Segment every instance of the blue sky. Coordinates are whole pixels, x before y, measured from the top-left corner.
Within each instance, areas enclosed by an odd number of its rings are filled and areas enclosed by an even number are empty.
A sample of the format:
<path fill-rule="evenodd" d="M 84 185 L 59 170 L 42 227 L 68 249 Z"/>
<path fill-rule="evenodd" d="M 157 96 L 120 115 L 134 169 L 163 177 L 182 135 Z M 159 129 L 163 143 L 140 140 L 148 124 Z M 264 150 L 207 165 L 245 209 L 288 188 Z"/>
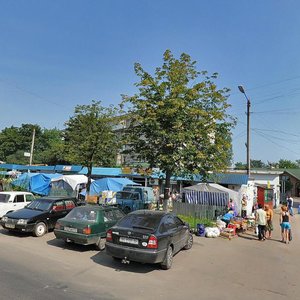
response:
<path fill-rule="evenodd" d="M 168 48 L 177 56 L 184 52 L 189 54 L 197 63 L 198 70 L 206 70 L 219 73 L 218 86 L 231 88 L 230 102 L 232 106 L 229 112 L 237 117 L 238 123 L 233 132 L 234 162 L 246 160 L 246 100 L 236 87 L 242 83 L 251 102 L 251 158 L 274 162 L 281 159 L 300 160 L 299 98 L 300 94 L 300 2 L 290 0 L 237 0 L 186 1 L 166 0 L 161 1 L 129 0 L 85 1 L 67 0 L 38 1 L 24 0 L 12 1 L 0 0 L 0 100 L 1 108 L 0 129 L 25 123 L 35 123 L 45 128 L 61 128 L 72 114 L 77 104 L 89 104 L 93 100 L 101 100 L 103 105 L 120 104 L 122 94 L 132 95 L 135 91 L 134 84 L 137 80 L 133 70 L 133 62 L 140 62 L 146 70 L 152 71 L 162 63 L 162 54 Z"/>

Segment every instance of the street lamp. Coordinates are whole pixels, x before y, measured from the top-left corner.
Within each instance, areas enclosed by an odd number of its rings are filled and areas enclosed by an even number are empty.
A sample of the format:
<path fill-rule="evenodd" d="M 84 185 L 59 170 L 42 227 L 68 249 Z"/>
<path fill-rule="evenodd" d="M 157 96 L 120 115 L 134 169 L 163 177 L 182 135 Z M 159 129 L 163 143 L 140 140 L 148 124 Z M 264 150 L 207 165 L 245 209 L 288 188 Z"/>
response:
<path fill-rule="evenodd" d="M 244 94 L 245 97 L 247 101 L 247 141 L 246 145 L 247 153 L 247 175 L 250 176 L 250 108 L 251 104 L 250 100 L 247 96 L 243 87 L 244 86 L 240 86 L 242 85 L 238 86 L 239 91 Z"/>

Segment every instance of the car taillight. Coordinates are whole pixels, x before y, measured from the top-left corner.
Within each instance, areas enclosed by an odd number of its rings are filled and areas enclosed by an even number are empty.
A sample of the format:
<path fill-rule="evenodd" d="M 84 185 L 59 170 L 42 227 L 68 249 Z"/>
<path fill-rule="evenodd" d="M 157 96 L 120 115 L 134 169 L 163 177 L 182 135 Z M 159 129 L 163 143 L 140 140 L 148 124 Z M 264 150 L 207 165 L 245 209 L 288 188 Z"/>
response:
<path fill-rule="evenodd" d="M 57 222 L 55 225 L 55 229 L 59 229 L 57 230 L 61 229 L 61 224 Z"/>
<path fill-rule="evenodd" d="M 106 241 L 112 241 L 113 240 L 112 237 L 112 231 L 110 228 L 107 232 L 106 237 Z"/>
<path fill-rule="evenodd" d="M 156 237 L 157 236 L 151 235 L 149 238 L 147 248 L 153 249 L 157 249 L 158 247 L 158 241 Z"/>
<path fill-rule="evenodd" d="M 85 227 L 83 230 L 83 234 L 89 235 L 90 233 L 91 235 L 91 228 L 89 227 Z"/>

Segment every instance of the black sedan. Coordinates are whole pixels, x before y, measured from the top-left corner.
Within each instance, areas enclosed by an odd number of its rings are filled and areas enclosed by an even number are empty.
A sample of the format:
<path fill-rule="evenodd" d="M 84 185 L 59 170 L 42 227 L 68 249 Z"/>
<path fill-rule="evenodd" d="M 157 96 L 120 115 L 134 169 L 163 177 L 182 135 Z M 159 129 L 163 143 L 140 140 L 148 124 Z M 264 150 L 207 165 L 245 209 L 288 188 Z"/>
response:
<path fill-rule="evenodd" d="M 182 249 L 190 249 L 193 244 L 193 238 L 188 225 L 175 215 L 167 212 L 159 211 L 139 210 L 128 214 L 115 225 L 107 231 L 106 240 L 106 253 L 114 258 L 120 259 L 124 262 L 134 261 L 144 263 L 160 263 L 163 269 L 167 269 L 171 268 L 173 260 L 173 256 Z"/>
<path fill-rule="evenodd" d="M 36 237 L 40 237 L 44 235 L 48 230 L 54 229 L 56 221 L 61 218 L 67 215 L 76 205 L 75 199 L 68 197 L 44 197 L 33 201 L 24 208 L 13 212 L 7 213 L 0 221 L 0 223 L 4 229 L 11 231 L 28 232 L 32 232 Z"/>

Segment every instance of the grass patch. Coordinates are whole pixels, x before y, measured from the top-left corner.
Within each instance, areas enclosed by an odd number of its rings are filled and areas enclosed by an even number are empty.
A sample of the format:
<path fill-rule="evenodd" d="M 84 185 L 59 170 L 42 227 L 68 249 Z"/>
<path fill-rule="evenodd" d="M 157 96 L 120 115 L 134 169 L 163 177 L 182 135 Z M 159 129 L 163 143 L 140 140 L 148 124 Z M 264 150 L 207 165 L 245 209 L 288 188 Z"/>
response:
<path fill-rule="evenodd" d="M 187 222 L 189 224 L 190 228 L 196 229 L 198 223 L 199 224 L 204 224 L 205 227 L 211 227 L 215 226 L 215 222 L 209 219 L 205 218 L 197 218 L 190 216 L 178 215 L 179 218 L 185 222 Z"/>

